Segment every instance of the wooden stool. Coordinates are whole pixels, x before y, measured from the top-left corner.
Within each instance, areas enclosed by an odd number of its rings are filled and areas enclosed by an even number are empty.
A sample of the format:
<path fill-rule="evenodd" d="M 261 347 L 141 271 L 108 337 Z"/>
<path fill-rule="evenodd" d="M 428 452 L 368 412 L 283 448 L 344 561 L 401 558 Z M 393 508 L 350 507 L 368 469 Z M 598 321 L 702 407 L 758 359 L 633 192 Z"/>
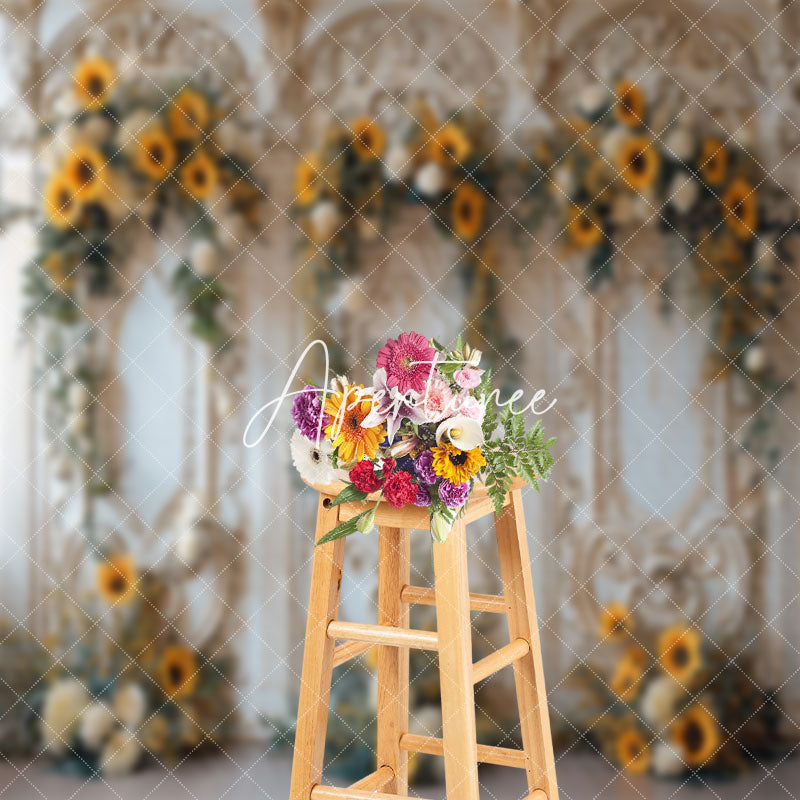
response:
<path fill-rule="evenodd" d="M 344 537 L 317 547 L 314 555 L 290 794 L 290 800 L 384 800 L 408 796 L 407 778 L 408 752 L 419 752 L 444 756 L 447 800 L 479 800 L 478 762 L 526 769 L 530 800 L 557 800 L 557 785 L 521 495 L 522 481 L 517 481 L 506 497 L 503 514 L 495 518 L 504 597 L 469 593 L 465 525 L 495 511 L 482 485 L 476 485 L 467 508 L 444 544 L 433 543 L 435 590 L 410 585 L 410 530 L 429 528 L 428 510 L 411 506 L 397 510 L 382 501 L 375 518 L 379 528 L 378 625 L 342 621 L 337 618 L 345 542 Z M 378 644 L 377 770 L 346 789 L 320 785 L 333 669 L 373 647 Z M 513 664 L 523 746 L 522 750 L 477 744 L 473 686 L 508 664 Z M 443 724 L 443 739 L 408 733 L 409 651 L 411 647 L 438 651 Z M 480 661 L 472 663 L 470 610 L 507 614 L 511 642 Z M 342 484 L 315 488 L 320 491 L 316 539 L 365 509 L 361 503 L 331 504 Z M 436 605 L 437 632 L 409 629 L 410 604 Z"/>

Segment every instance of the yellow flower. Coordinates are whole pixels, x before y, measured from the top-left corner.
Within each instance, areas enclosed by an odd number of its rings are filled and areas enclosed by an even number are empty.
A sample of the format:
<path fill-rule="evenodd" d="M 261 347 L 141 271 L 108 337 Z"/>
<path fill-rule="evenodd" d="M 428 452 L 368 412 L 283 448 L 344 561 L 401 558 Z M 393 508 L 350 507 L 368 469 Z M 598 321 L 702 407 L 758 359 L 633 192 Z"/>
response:
<path fill-rule="evenodd" d="M 200 139 L 209 122 L 210 114 L 208 103 L 205 97 L 197 91 L 192 89 L 183 89 L 172 102 L 167 113 L 171 133 L 176 139 L 194 141 Z"/>
<path fill-rule="evenodd" d="M 611 679 L 610 684 L 612 691 L 622 699 L 629 702 L 633 700 L 639 693 L 642 687 L 642 680 L 644 668 L 626 655 L 621 659 L 614 672 Z"/>
<path fill-rule="evenodd" d="M 385 133 L 378 123 L 367 117 L 361 117 L 352 121 L 349 126 L 353 137 L 352 144 L 357 154 L 362 158 L 370 160 L 380 157 L 384 151 L 385 143 Z"/>
<path fill-rule="evenodd" d="M 448 166 L 454 162 L 462 164 L 470 154 L 471 150 L 470 142 L 463 128 L 457 124 L 452 122 L 447 124 L 435 135 L 431 144 L 432 155 L 438 161 Z"/>
<path fill-rule="evenodd" d="M 97 566 L 96 577 L 98 591 L 107 603 L 122 605 L 128 603 L 134 596 L 136 581 L 137 580 L 133 556 L 129 555 L 111 557 Z"/>
<path fill-rule="evenodd" d="M 216 165 L 208 155 L 201 151 L 195 154 L 184 163 L 180 170 L 181 182 L 186 191 L 196 199 L 203 199 L 209 196 L 217 184 L 218 178 L 218 170 Z"/>
<path fill-rule="evenodd" d="M 750 239 L 754 234 L 758 220 L 757 197 L 753 186 L 745 179 L 740 177 L 734 180 L 724 194 L 722 199 L 723 211 L 726 223 L 740 239 Z"/>
<path fill-rule="evenodd" d="M 701 153 L 699 157 L 699 166 L 704 179 L 708 183 L 712 185 L 719 185 L 724 181 L 726 176 L 728 163 L 728 154 L 720 140 L 715 138 L 710 138 L 704 141 Z"/>
<path fill-rule="evenodd" d="M 622 81 L 617 86 L 615 91 L 617 99 L 615 110 L 616 116 L 625 124 L 630 127 L 637 127 L 643 124 L 645 107 L 645 98 L 642 89 L 630 81 Z"/>
<path fill-rule="evenodd" d="M 136 156 L 136 164 L 143 173 L 156 180 L 164 179 L 174 166 L 176 161 L 176 149 L 171 139 L 165 131 L 157 126 L 145 131 L 138 136 L 138 148 Z"/>
<path fill-rule="evenodd" d="M 658 177 L 661 160 L 658 152 L 647 137 L 634 137 L 625 142 L 620 148 L 619 160 L 618 164 L 622 178 L 634 189 L 641 190 L 649 188 Z"/>
<path fill-rule="evenodd" d="M 680 749 L 683 759 L 688 766 L 696 768 L 707 765 L 713 758 L 722 741 L 719 727 L 715 719 L 703 706 L 697 704 L 692 706 L 676 721 L 672 731 L 672 738 L 674 742 Z"/>
<path fill-rule="evenodd" d="M 385 434 L 383 424 L 370 428 L 361 427 L 361 423 L 371 411 L 373 403 L 371 396 L 360 395 L 363 386 L 345 386 L 341 392 L 334 392 L 326 398 L 325 413 L 331 418 L 331 422 L 325 428 L 326 437 L 331 439 L 334 449 L 338 448 L 338 460 L 343 463 L 349 463 L 367 457 L 374 458 L 377 449 Z"/>
<path fill-rule="evenodd" d="M 104 58 L 97 56 L 83 61 L 78 65 L 73 76 L 75 93 L 79 100 L 85 108 L 90 109 L 101 107 L 106 101 L 115 77 L 114 66 Z"/>
<path fill-rule="evenodd" d="M 314 154 L 308 154 L 301 159 L 296 168 L 294 189 L 295 193 L 295 202 L 301 206 L 309 206 L 317 199 L 322 184 L 319 179 L 320 165 L 318 157 Z"/>
<path fill-rule="evenodd" d="M 701 649 L 702 641 L 702 635 L 696 630 L 676 626 L 666 630 L 660 634 L 657 645 L 658 661 L 665 672 L 670 675 L 680 684 L 684 686 L 688 684 L 702 665 Z"/>
<path fill-rule="evenodd" d="M 602 242 L 604 235 L 600 222 L 594 214 L 588 211 L 582 211 L 579 209 L 573 209 L 570 221 L 568 225 L 568 232 L 573 243 L 578 247 L 587 249 L 596 246 Z"/>
<path fill-rule="evenodd" d="M 67 293 L 71 291 L 74 285 L 75 279 L 73 267 L 68 266 L 64 258 L 60 252 L 52 252 L 42 262 L 42 267 L 48 275 L 56 288 L 63 292 Z"/>
<path fill-rule="evenodd" d="M 469 241 L 474 239 L 480 233 L 484 220 L 486 201 L 485 193 L 476 185 L 469 183 L 464 183 L 456 191 L 452 203 L 452 221 L 455 234 L 462 239 Z"/>
<path fill-rule="evenodd" d="M 481 469 L 486 463 L 481 451 L 478 447 L 468 450 L 462 450 L 449 443 L 444 443 L 439 446 L 432 448 L 433 458 L 432 464 L 434 472 L 452 483 L 463 483 L 467 481 Z"/>
<path fill-rule="evenodd" d="M 70 183 L 75 196 L 85 200 L 91 200 L 96 198 L 107 188 L 104 182 L 104 175 L 106 168 L 106 159 L 100 151 L 92 147 L 84 145 L 80 145 L 75 147 L 66 160 L 64 168 L 64 174 Z"/>
<path fill-rule="evenodd" d="M 198 680 L 198 668 L 196 656 L 193 650 L 183 646 L 173 645 L 166 648 L 163 655 L 158 669 L 160 685 L 166 694 L 173 699 L 186 696 L 192 692 Z"/>
<path fill-rule="evenodd" d="M 647 740 L 642 732 L 635 729 L 630 729 L 621 731 L 617 740 L 617 760 L 622 769 L 633 774 L 644 774 L 650 766 L 650 750 Z"/>
<path fill-rule="evenodd" d="M 44 191 L 44 204 L 46 216 L 49 222 L 57 228 L 66 229 L 75 225 L 81 209 L 79 201 L 74 190 L 73 183 L 66 175 L 59 173 L 52 176 L 48 181 Z"/>
<path fill-rule="evenodd" d="M 628 634 L 633 622 L 629 609 L 622 604 L 614 602 L 608 605 L 602 611 L 600 619 L 600 634 L 603 639 L 622 639 Z"/>
<path fill-rule="evenodd" d="M 140 733 L 141 743 L 149 753 L 158 755 L 163 752 L 167 744 L 169 735 L 169 725 L 165 717 L 159 713 L 147 720 Z"/>

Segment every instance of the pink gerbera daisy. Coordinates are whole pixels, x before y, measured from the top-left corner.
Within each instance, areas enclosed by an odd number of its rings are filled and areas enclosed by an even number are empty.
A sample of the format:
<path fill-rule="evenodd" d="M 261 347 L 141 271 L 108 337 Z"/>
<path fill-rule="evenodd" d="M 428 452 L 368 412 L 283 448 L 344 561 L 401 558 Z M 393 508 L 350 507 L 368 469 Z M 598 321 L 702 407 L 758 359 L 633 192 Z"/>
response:
<path fill-rule="evenodd" d="M 433 363 L 436 352 L 425 336 L 413 332 L 401 334 L 395 341 L 391 339 L 378 351 L 376 366 L 386 368 L 387 384 L 390 388 L 397 388 L 400 394 L 406 395 L 410 392 L 422 393 L 433 368 Z"/>

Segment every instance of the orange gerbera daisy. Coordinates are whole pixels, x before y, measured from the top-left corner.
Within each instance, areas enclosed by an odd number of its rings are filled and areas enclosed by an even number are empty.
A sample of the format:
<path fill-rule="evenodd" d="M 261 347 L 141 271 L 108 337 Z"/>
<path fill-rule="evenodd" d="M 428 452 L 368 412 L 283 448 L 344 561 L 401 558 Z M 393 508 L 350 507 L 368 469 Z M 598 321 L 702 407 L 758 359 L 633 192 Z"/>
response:
<path fill-rule="evenodd" d="M 360 460 L 365 457 L 374 458 L 378 447 L 385 435 L 385 428 L 383 424 L 370 428 L 364 428 L 361 424 L 373 408 L 373 400 L 371 396 L 363 394 L 364 386 L 345 386 L 341 392 L 334 392 L 326 398 L 325 411 L 332 421 L 325 427 L 325 436 L 331 440 L 333 448 L 338 450 L 338 461 L 344 464 Z"/>
<path fill-rule="evenodd" d="M 617 104 L 615 110 L 617 117 L 625 124 L 631 127 L 637 127 L 643 124 L 645 105 L 644 93 L 641 88 L 630 81 L 621 81 L 616 88 Z"/>
<path fill-rule="evenodd" d="M 73 76 L 75 93 L 84 107 L 88 109 L 95 109 L 101 107 L 108 97 L 115 75 L 114 66 L 107 60 L 99 56 L 84 60 L 77 67 Z"/>
<path fill-rule="evenodd" d="M 718 723 L 709 711 L 697 703 L 688 709 L 675 723 L 672 733 L 673 740 L 680 750 L 684 761 L 688 766 L 696 768 L 706 766 L 714 757 L 721 744 L 721 736 Z"/>
<path fill-rule="evenodd" d="M 452 223 L 455 234 L 463 240 L 470 241 L 476 238 L 482 229 L 485 214 L 486 200 L 486 194 L 477 186 L 470 183 L 465 183 L 456 190 L 452 203 Z"/>
<path fill-rule="evenodd" d="M 155 180 L 163 179 L 174 166 L 176 161 L 176 151 L 172 141 L 165 131 L 160 128 L 156 127 L 145 131 L 138 136 L 139 148 L 137 152 L 136 163 L 140 170 Z"/>
<path fill-rule="evenodd" d="M 638 190 L 648 189 L 658 177 L 661 160 L 660 156 L 653 144 L 647 137 L 634 137 L 625 142 L 620 149 L 619 164 L 621 175 L 631 188 Z"/>
<path fill-rule="evenodd" d="M 64 174 L 71 183 L 75 196 L 88 200 L 94 199 L 105 190 L 104 175 L 106 167 L 106 159 L 100 151 L 90 146 L 81 145 L 74 148 L 67 158 L 64 167 Z"/>
<path fill-rule="evenodd" d="M 160 683 L 165 693 L 172 699 L 183 697 L 191 693 L 198 681 L 198 666 L 195 652 L 187 647 L 174 645 L 166 648 L 158 668 Z"/>
<path fill-rule="evenodd" d="M 702 655 L 701 650 L 703 638 L 698 630 L 679 626 L 674 626 L 661 633 L 657 643 L 658 659 L 664 671 L 682 685 L 687 685 L 702 666 Z"/>
<path fill-rule="evenodd" d="M 197 199 L 204 199 L 209 196 L 217 184 L 218 176 L 218 169 L 213 160 L 205 152 L 198 152 L 185 162 L 180 171 L 181 183 L 187 192 Z"/>
<path fill-rule="evenodd" d="M 632 774 L 644 774 L 650 766 L 650 751 L 647 739 L 641 731 L 634 729 L 621 731 L 617 741 L 617 760 L 622 769 Z"/>
<path fill-rule="evenodd" d="M 121 605 L 127 603 L 133 598 L 137 579 L 134 560 L 131 554 L 111 557 L 97 566 L 96 577 L 98 591 L 105 601 L 111 605 Z"/>

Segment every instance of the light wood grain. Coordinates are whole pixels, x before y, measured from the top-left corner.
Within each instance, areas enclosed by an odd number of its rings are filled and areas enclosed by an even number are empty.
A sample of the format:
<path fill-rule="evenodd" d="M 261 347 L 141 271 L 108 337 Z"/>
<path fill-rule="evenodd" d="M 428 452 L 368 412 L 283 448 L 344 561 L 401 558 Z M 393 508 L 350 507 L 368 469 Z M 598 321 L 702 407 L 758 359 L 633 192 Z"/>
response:
<path fill-rule="evenodd" d="M 335 647 L 333 662 L 333 668 L 340 666 L 368 651 L 374 646 L 368 642 L 360 642 L 352 641 L 341 644 Z"/>
<path fill-rule="evenodd" d="M 344 552 L 344 538 L 315 548 L 313 561 L 296 729 L 293 764 L 289 798 L 293 800 L 309 800 L 313 786 L 321 781 L 334 654 L 334 642 L 326 635 L 329 625 L 337 614 Z M 320 494 L 316 530 L 317 540 L 338 523 L 338 508 L 325 508 L 325 496 Z"/>
<path fill-rule="evenodd" d="M 477 757 L 478 763 L 485 763 L 521 769 L 526 769 L 526 759 L 524 751 L 508 748 L 477 744 Z M 440 756 L 444 756 L 444 744 L 441 738 L 421 736 L 421 735 L 409 734 L 401 738 L 400 747 L 412 753 L 416 752 Z"/>
<path fill-rule="evenodd" d="M 394 794 L 364 790 L 316 785 L 311 793 L 312 800 L 398 800 L 398 796 Z M 419 797 L 414 800 L 421 800 Z"/>
<path fill-rule="evenodd" d="M 484 658 L 473 665 L 473 683 L 477 683 L 505 667 L 515 662 L 529 653 L 530 649 L 528 642 L 521 638 L 517 638 Z"/>
<path fill-rule="evenodd" d="M 350 789 L 369 791 L 383 791 L 395 779 L 395 774 L 389 766 L 385 765 L 370 774 L 350 785 Z"/>
<path fill-rule="evenodd" d="M 399 747 L 400 738 L 408 729 L 409 647 L 380 646 L 378 652 L 377 687 L 377 738 L 376 751 L 378 768 L 385 765 L 391 768 L 393 775 L 386 790 L 403 795 L 407 794 L 408 754 Z M 378 596 L 378 625 L 408 630 L 410 616 L 408 606 L 401 601 L 401 588 L 410 580 L 410 530 L 380 527 L 379 532 Z"/>
<path fill-rule="evenodd" d="M 470 611 L 506 614 L 506 606 L 504 598 L 500 596 L 476 593 L 469 593 Z M 434 589 L 407 585 L 401 589 L 401 598 L 404 603 L 435 606 L 436 602 Z"/>
<path fill-rule="evenodd" d="M 433 650 L 438 649 L 438 638 L 436 632 L 420 630 L 395 628 L 390 626 L 385 626 L 341 621 L 331 622 L 328 628 L 328 635 L 330 639 L 359 641 L 373 644 L 388 645 L 399 647 L 412 647 L 420 649 Z"/>
<path fill-rule="evenodd" d="M 464 521 L 458 520 L 454 525 L 446 542 L 432 544 L 433 553 L 438 634 L 441 702 L 442 706 L 446 790 L 448 800 L 479 800 L 475 712 L 472 677 L 472 657 L 466 536 Z"/>
<path fill-rule="evenodd" d="M 496 532 L 510 637 L 526 639 L 530 644 L 529 654 L 513 663 L 523 745 L 527 758 L 527 776 L 529 791 L 543 790 L 550 800 L 557 800 L 558 794 L 542 659 L 521 492 L 517 490 L 512 493 L 511 502 L 496 521 Z"/>

